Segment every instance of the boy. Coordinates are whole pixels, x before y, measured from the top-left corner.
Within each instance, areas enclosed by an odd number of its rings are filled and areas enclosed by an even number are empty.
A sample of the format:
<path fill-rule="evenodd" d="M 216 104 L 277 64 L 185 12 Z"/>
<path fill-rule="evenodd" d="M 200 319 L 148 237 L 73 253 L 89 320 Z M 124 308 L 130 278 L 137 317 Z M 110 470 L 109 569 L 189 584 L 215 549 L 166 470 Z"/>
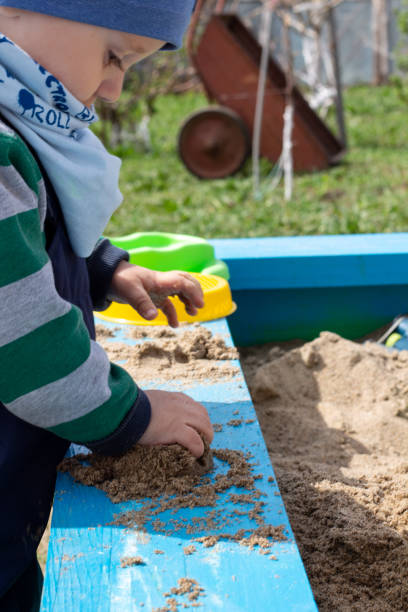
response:
<path fill-rule="evenodd" d="M 129 264 L 127 254 L 99 237 L 121 198 L 117 185 L 119 161 L 108 154 L 87 126 L 95 120 L 92 105 L 98 97 L 111 102 L 119 97 L 127 68 L 157 50 L 177 48 L 191 16 L 194 0 L 121 0 L 117 2 L 74 0 L 0 0 L 0 433 L 0 611 L 37 610 L 40 598 L 41 578 L 35 552 L 48 518 L 54 489 L 56 468 L 72 441 L 84 444 L 94 451 L 109 454 L 123 453 L 136 442 L 149 445 L 179 442 L 198 458 L 204 450 L 199 432 L 211 442 L 213 433 L 206 409 L 184 394 L 151 390 L 143 392 L 123 369 L 109 362 L 104 350 L 96 343 L 92 311 L 106 308 L 113 296 L 134 306 L 147 320 L 158 314 L 150 295 L 160 296 L 158 304 L 174 327 L 178 320 L 168 296 L 178 294 L 191 315 L 203 304 L 201 289 L 194 279 L 184 272 L 155 272 Z"/>

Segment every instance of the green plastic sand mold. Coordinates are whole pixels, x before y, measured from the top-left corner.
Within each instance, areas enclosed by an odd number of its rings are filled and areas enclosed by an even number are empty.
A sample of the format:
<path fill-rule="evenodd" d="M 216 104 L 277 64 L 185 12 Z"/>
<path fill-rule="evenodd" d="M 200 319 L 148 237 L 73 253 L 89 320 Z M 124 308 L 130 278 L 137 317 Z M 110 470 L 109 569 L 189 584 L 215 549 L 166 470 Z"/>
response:
<path fill-rule="evenodd" d="M 215 258 L 214 248 L 205 239 L 189 235 L 155 232 L 146 232 L 142 233 L 136 233 L 121 237 L 113 237 L 109 240 L 116 246 L 128 251 L 130 255 L 130 262 L 151 269 L 160 271 L 179 270 L 219 276 L 229 281 L 229 273 L 227 265 L 222 261 Z"/>

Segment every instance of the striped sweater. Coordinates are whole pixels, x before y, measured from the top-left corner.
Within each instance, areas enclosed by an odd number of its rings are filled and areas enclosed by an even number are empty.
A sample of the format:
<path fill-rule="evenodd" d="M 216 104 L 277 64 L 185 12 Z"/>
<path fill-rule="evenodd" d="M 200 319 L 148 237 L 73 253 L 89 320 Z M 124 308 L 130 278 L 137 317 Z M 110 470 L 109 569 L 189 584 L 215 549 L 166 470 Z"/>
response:
<path fill-rule="evenodd" d="M 32 424 L 48 430 L 62 437 L 104 452 L 125 450 L 140 437 L 150 420 L 150 406 L 147 398 L 124 369 L 110 362 L 103 348 L 90 338 L 80 309 L 60 297 L 55 288 L 52 266 L 45 247 L 44 225 L 47 199 L 45 184 L 37 163 L 20 137 L 0 122 L 0 400 L 11 413 Z"/>

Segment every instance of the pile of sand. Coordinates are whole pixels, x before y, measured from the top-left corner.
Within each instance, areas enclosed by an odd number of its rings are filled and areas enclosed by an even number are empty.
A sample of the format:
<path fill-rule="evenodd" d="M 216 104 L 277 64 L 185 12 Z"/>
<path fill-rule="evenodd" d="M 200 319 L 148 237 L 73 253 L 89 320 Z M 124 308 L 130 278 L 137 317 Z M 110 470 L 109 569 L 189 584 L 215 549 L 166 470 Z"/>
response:
<path fill-rule="evenodd" d="M 212 458 L 208 444 L 205 440 L 205 453 L 199 460 L 195 459 L 188 450 L 178 444 L 147 447 L 137 444 L 125 454 L 118 456 L 105 456 L 94 453 L 88 454 L 79 454 L 63 460 L 59 466 L 59 471 L 69 473 L 78 482 L 87 486 L 94 486 L 106 492 L 110 499 L 115 503 L 134 499 L 151 498 L 176 495 L 188 495 L 201 481 L 201 476 L 212 468 Z M 234 456 L 230 463 L 238 463 Z"/>
<path fill-rule="evenodd" d="M 119 361 L 133 377 L 137 381 L 185 379 L 187 386 L 198 380 L 203 381 L 232 377 L 239 373 L 239 369 L 236 365 L 231 364 L 231 360 L 238 359 L 238 352 L 235 347 L 227 346 L 222 337 L 199 325 L 195 324 L 177 332 L 165 327 L 147 327 L 141 326 L 129 327 L 128 337 L 142 342 L 134 345 L 113 341 L 109 338 L 114 334 L 101 325 L 97 326 L 98 340 L 109 355 L 112 361 Z"/>
<path fill-rule="evenodd" d="M 94 454 L 81 454 L 62 460 L 59 471 L 69 473 L 76 481 L 88 486 L 94 486 L 104 491 L 114 503 L 132 500 L 141 502 L 139 509 L 120 512 L 114 516 L 113 524 L 144 531 L 149 522 L 154 531 L 169 535 L 185 529 L 190 536 L 207 547 L 212 547 L 220 540 L 233 540 L 252 549 L 256 547 L 263 554 L 271 554 L 271 548 L 274 542 L 286 539 L 283 525 L 270 525 L 264 519 L 264 502 L 260 500 L 263 494 L 256 486 L 257 477 L 254 473 L 249 454 L 245 455 L 240 451 L 225 449 L 210 450 L 205 442 L 205 453 L 198 461 L 184 448 L 177 444 L 161 446 L 145 447 L 137 444 L 124 455 L 113 457 Z M 163 522 L 159 516 L 168 509 L 174 514 L 182 508 L 212 507 L 203 518 L 194 517 L 190 523 L 181 515 Z M 247 515 L 256 522 L 254 528 L 247 530 L 231 528 L 232 520 L 243 513 L 241 503 L 252 504 Z M 216 508 L 222 494 L 234 487 L 247 490 L 246 494 L 229 494 L 228 500 L 233 509 Z M 218 473 L 213 479 L 206 475 L 213 469 L 212 455 L 229 466 L 225 475 Z M 215 530 L 219 531 L 217 535 L 197 536 L 204 531 Z M 184 552 L 188 555 L 192 553 L 191 549 Z"/>
<path fill-rule="evenodd" d="M 325 611 L 408 611 L 408 352 L 391 352 L 376 343 L 356 344 L 331 333 L 322 333 L 319 339 L 288 351 L 273 345 L 242 350 L 242 363 L 293 530 L 320 610 Z"/>

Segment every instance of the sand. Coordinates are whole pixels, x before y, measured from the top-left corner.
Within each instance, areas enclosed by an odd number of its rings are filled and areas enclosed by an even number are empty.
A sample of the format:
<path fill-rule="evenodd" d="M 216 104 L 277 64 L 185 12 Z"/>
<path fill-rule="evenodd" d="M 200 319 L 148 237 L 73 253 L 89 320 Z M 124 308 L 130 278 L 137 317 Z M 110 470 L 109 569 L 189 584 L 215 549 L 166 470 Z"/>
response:
<path fill-rule="evenodd" d="M 121 342 L 116 342 L 111 340 L 113 333 L 101 324 L 97 326 L 98 340 L 107 352 L 112 361 L 119 361 L 133 377 L 137 381 L 161 380 L 166 381 L 176 379 L 181 380 L 185 379 L 187 387 L 197 381 L 206 381 L 232 377 L 239 373 L 239 369 L 230 361 L 239 358 L 237 348 L 226 346 L 224 339 L 219 334 L 212 335 L 208 329 L 196 324 L 185 328 L 177 332 L 165 327 L 147 327 L 141 326 L 129 327 L 128 335 L 130 339 L 143 340 L 139 344 L 131 345 Z"/>
<path fill-rule="evenodd" d="M 286 346 L 268 345 L 241 350 L 241 361 L 294 534 L 320 611 L 406 612 L 408 608 L 408 352 L 391 352 L 374 342 L 354 343 L 326 331 L 314 341 L 304 344 Z M 191 335 L 181 339 L 170 330 L 158 331 L 133 360 L 126 346 L 107 342 L 116 357 L 124 356 L 139 374 L 155 365 L 160 376 L 170 376 L 173 367 L 199 367 L 191 376 L 202 375 L 216 380 L 221 358 L 227 368 L 235 353 L 197 327 Z M 217 457 L 229 463 L 237 483 L 241 477 L 255 503 L 253 513 L 258 516 L 258 527 L 250 534 L 224 534 L 246 545 L 270 552 L 271 541 L 284 537 L 279 527 L 265 524 L 262 515 L 262 502 L 255 499 L 256 487 L 248 458 L 225 449 Z M 189 497 L 186 487 L 196 486 L 206 476 L 196 470 L 195 462 L 175 445 L 168 451 L 174 454 L 167 462 L 175 465 L 171 486 L 181 488 L 183 499 Z M 114 468 L 100 463 L 94 465 L 93 484 L 104 488 L 116 502 L 126 498 L 120 478 L 114 478 L 113 490 L 109 471 Z M 125 513 L 118 517 L 119 524 L 141 528 L 146 520 L 150 521 L 163 510 L 153 499 L 151 505 L 142 512 Z M 219 490 L 213 488 L 204 479 L 203 495 L 198 503 L 211 505 L 211 498 L 230 487 L 230 482 L 218 482 Z M 160 532 L 177 531 L 182 525 L 163 525 L 158 519 L 155 528 Z M 208 512 L 209 527 L 219 527 L 222 517 Z M 90 477 L 85 467 L 76 465 L 78 479 Z M 195 538 L 205 546 L 214 546 L 217 538 Z M 177 609 L 177 603 L 169 596 L 165 610 Z M 169 492 L 160 483 L 155 485 L 162 494 Z M 242 424 L 232 415 L 230 426 Z M 189 471 L 190 484 L 186 484 L 185 469 Z M 178 361 L 180 354 L 187 355 L 187 361 Z M 195 553 L 192 547 L 184 551 L 186 555 Z M 239 505 L 245 499 L 230 499 Z M 145 488 L 138 493 L 153 495 Z"/>
<path fill-rule="evenodd" d="M 196 580 L 186 577 L 178 579 L 178 587 L 172 587 L 169 592 L 162 594 L 166 598 L 166 605 L 162 607 L 154 609 L 152 612 L 177 612 L 181 608 L 190 608 L 201 607 L 201 605 L 198 601 L 200 597 L 205 597 L 205 591 Z"/>
<path fill-rule="evenodd" d="M 204 456 L 197 461 L 186 449 L 177 444 L 165 446 L 145 447 L 137 444 L 125 454 L 117 457 L 101 456 L 97 454 L 81 454 L 63 460 L 59 467 L 60 471 L 69 473 L 77 482 L 103 490 L 114 503 L 136 500 L 142 505 L 137 509 L 115 513 L 112 524 L 145 532 L 148 524 L 155 532 L 171 535 L 185 529 L 193 540 L 201 543 L 206 547 L 211 547 L 221 540 L 232 540 L 251 549 L 255 548 L 262 554 L 270 554 L 274 542 L 286 539 L 283 525 L 271 525 L 265 519 L 264 502 L 260 500 L 263 494 L 256 486 L 257 476 L 251 463 L 252 456 L 235 450 L 225 449 L 210 450 L 207 443 Z M 205 517 L 187 521 L 182 513 L 164 522 L 159 518 L 165 510 L 171 510 L 173 514 L 182 509 L 198 507 L 214 508 L 207 511 Z M 251 504 L 253 508 L 244 512 L 255 521 L 256 527 L 250 530 L 231 529 L 232 519 L 242 513 L 242 503 Z M 215 507 L 220 501 L 220 495 L 234 487 L 246 489 L 249 493 L 240 495 L 229 493 L 228 500 L 231 504 L 229 511 Z M 228 470 L 224 475 L 216 473 L 215 478 L 208 477 L 213 467 L 211 455 L 228 465 Z M 219 530 L 216 536 L 198 536 L 202 531 Z M 185 554 L 192 554 L 196 549 L 193 545 L 183 550 Z"/>
<path fill-rule="evenodd" d="M 408 611 L 408 352 L 389 351 L 376 343 L 356 344 L 331 333 L 322 333 L 319 338 L 302 346 L 286 350 L 272 345 L 241 350 L 243 367 L 289 517 L 318 606 L 321 611 Z"/>

